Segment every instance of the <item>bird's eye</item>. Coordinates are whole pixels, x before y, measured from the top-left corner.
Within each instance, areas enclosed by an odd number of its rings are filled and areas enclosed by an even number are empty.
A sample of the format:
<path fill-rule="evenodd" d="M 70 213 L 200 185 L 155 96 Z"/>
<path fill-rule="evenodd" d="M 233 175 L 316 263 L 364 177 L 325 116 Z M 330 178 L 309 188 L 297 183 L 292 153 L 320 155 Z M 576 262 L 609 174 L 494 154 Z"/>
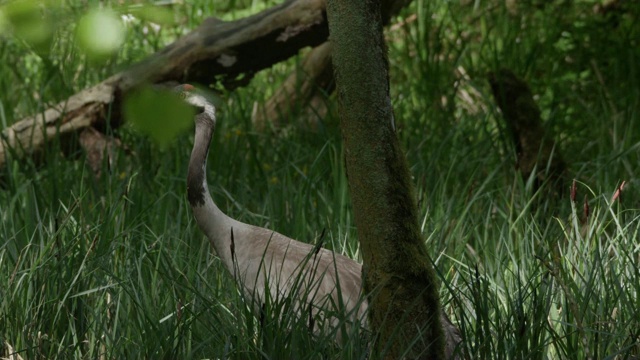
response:
<path fill-rule="evenodd" d="M 188 84 L 182 84 L 184 85 L 179 85 L 175 87 L 174 87 L 173 91 L 176 92 L 181 99 L 187 99 L 192 91 L 193 90 L 195 89 L 192 85 Z"/>

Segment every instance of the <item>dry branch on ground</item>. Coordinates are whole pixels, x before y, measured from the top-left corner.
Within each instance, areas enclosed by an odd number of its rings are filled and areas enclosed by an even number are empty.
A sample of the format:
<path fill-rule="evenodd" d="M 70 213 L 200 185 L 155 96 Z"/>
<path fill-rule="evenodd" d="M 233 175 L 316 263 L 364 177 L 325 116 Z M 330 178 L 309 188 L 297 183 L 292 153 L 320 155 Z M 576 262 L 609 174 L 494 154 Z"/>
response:
<path fill-rule="evenodd" d="M 210 84 L 218 82 L 231 89 L 247 84 L 256 72 L 269 67 L 298 53 L 301 48 L 320 45 L 328 39 L 328 30 L 324 0 L 288 0 L 279 5 L 242 19 L 227 22 L 214 18 L 208 18 L 196 29 L 144 60 L 90 88 L 84 90 L 38 114 L 21 120 L 0 133 L 0 168 L 4 166 L 10 156 L 19 159 L 39 153 L 48 141 L 60 137 L 71 142 L 67 147 L 82 146 L 86 149 L 95 149 L 97 145 L 78 144 L 78 134 L 89 126 L 102 131 L 108 120 L 110 129 L 117 128 L 122 122 L 119 111 L 123 94 L 144 83 L 159 83 L 171 81 Z M 395 14 L 410 1 L 406 0 L 384 0 L 383 13 Z"/>
<path fill-rule="evenodd" d="M 68 99 L 36 115 L 19 121 L 3 131 L 0 138 L 0 168 L 5 165 L 9 156 L 17 159 L 36 154 L 42 150 L 46 143 L 57 137 L 77 134 L 88 127 L 93 127 L 99 130 L 109 121 L 109 126 L 114 129 L 122 123 L 118 111 L 123 95 L 140 84 L 173 81 L 209 84 L 219 81 L 231 88 L 240 85 L 258 71 L 294 55 L 303 47 L 318 45 L 326 41 L 328 34 L 325 11 L 325 2 L 321 0 L 291 0 L 252 16 L 227 23 L 210 17 L 197 28 L 177 41 L 132 67 L 72 96 Z M 78 136 L 69 136 L 70 141 L 77 141 Z"/>

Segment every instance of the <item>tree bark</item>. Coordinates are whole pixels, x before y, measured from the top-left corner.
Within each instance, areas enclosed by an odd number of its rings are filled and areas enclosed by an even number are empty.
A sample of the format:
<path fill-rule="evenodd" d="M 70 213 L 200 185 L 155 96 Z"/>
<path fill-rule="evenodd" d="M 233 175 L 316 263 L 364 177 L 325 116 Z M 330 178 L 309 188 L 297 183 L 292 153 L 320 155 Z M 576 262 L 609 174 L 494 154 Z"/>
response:
<path fill-rule="evenodd" d="M 353 204 L 354 216 L 363 257 L 363 275 L 364 289 L 369 297 L 369 318 L 371 327 L 378 337 L 373 350 L 388 359 L 410 358 L 445 359 L 445 336 L 440 317 L 440 307 L 436 277 L 418 224 L 416 204 L 407 163 L 395 132 L 394 116 L 389 93 L 387 50 L 383 38 L 380 5 L 378 1 L 329 0 L 327 9 L 339 103 L 339 110 L 350 192 Z"/>

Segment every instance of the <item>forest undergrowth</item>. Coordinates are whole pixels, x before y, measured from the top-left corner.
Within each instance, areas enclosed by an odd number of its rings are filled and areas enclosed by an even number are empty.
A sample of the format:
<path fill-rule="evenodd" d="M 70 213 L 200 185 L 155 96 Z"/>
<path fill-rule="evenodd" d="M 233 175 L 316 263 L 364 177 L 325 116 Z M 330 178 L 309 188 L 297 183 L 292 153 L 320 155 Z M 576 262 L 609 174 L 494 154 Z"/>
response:
<path fill-rule="evenodd" d="M 415 183 L 424 237 L 440 278 L 442 303 L 464 336 L 464 351 L 476 359 L 633 359 L 640 356 L 640 202 L 638 172 L 640 161 L 640 6 L 630 1 L 607 10 L 599 1 L 443 2 L 415 0 L 386 29 L 391 70 L 391 90 L 399 136 L 407 155 Z M 364 359 L 379 356 L 368 352 L 366 337 L 353 336 L 336 345 L 331 334 L 310 335 L 301 324 L 266 326 L 251 315 L 240 294 L 193 220 L 186 196 L 186 170 L 193 139 L 191 130 L 162 147 L 128 125 L 105 131 L 123 141 L 112 164 L 104 163 L 101 177 L 96 179 L 81 149 L 66 149 L 59 141 L 48 144 L 40 161 L 11 159 L 0 171 L 0 357 L 81 359 L 96 358 Z M 227 94 L 222 104 L 208 164 L 210 191 L 221 208 L 233 217 L 313 244 L 324 231 L 324 246 L 359 260 L 357 232 L 353 225 L 335 95 L 325 94 L 329 112 L 316 120 L 315 129 L 294 121 L 281 130 L 256 131 L 251 122 L 252 108 L 265 102 L 302 60 L 305 52 L 258 74 L 247 86 Z M 96 67 L 74 44 L 74 19 L 88 10 L 86 2 L 69 0 L 62 6 L 64 19 L 46 52 L 14 37 L 0 34 L 0 125 L 3 129 L 25 117 L 40 112 L 170 43 L 209 16 L 235 20 L 274 5 L 245 0 L 193 1 L 173 5 L 174 23 L 157 28 L 145 21 L 127 18 L 125 46 L 107 62 Z M 561 193 L 549 193 L 518 173 L 515 150 L 491 93 L 486 74 L 507 67 L 529 83 L 546 129 L 568 166 Z M 118 11 L 125 12 L 126 6 L 110 2 Z"/>

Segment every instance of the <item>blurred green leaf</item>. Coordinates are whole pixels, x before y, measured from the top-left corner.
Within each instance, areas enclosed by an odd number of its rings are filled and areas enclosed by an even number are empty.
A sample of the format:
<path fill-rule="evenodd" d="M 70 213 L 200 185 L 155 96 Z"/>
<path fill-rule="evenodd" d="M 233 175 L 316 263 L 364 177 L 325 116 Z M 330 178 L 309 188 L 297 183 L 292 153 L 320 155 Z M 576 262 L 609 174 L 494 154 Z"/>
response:
<path fill-rule="evenodd" d="M 117 51 L 123 43 L 125 38 L 125 30 L 122 22 L 115 13 L 109 10 L 96 10 L 91 11 L 82 17 L 78 23 L 77 30 L 77 41 L 78 45 L 87 55 L 91 60 L 98 61 L 105 59 Z"/>
<path fill-rule="evenodd" d="M 48 49 L 53 37 L 53 26 L 49 18 L 44 15 L 43 10 L 44 3 L 34 0 L 25 0 L 21 1 L 15 1 L 7 3 L 0 11 L 0 30 L 4 32 L 5 30 L 12 31 L 15 36 L 22 39 L 37 50 L 43 50 Z"/>
<path fill-rule="evenodd" d="M 137 92 L 132 94 L 125 100 L 124 107 L 124 113 L 126 121 L 130 122 L 135 128 L 149 135 L 158 143 L 162 146 L 166 145 L 170 142 L 181 132 L 189 128 L 193 122 L 193 118 L 196 110 L 186 103 L 176 94 L 169 91 L 159 91 L 149 87 L 146 87 Z"/>
<path fill-rule="evenodd" d="M 7 32 L 8 32 L 9 26 L 9 20 L 3 9 L 4 8 L 0 8 L 0 35 L 2 35 Z"/>
<path fill-rule="evenodd" d="M 174 23 L 174 16 L 173 12 L 169 9 L 156 6 L 152 6 L 143 6 L 130 9 L 129 13 L 139 19 L 150 22 L 162 25 L 169 25 Z"/>

